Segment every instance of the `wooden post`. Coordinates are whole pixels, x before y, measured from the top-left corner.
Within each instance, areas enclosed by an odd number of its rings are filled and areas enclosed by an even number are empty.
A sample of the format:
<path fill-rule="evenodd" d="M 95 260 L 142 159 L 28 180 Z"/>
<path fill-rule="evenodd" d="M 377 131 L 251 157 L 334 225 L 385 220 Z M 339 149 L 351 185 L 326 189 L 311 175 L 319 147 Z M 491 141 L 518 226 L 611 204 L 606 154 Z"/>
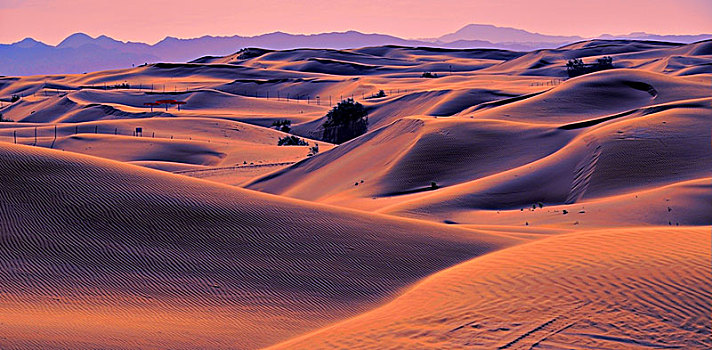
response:
<path fill-rule="evenodd" d="M 16 130 L 14 130 L 13 133 L 14 143 L 17 144 L 16 135 Z"/>

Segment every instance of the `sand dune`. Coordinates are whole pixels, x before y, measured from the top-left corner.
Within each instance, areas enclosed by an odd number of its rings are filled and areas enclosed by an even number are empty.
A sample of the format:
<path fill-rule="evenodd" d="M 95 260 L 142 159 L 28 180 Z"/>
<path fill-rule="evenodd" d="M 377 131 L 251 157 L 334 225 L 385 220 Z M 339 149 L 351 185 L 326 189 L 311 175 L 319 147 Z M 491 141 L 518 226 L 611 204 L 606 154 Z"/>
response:
<path fill-rule="evenodd" d="M 2 229 L 6 246 L 2 254 L 4 288 L 2 308 L 3 345 L 18 344 L 30 347 L 111 347 L 232 348 L 237 340 L 245 348 L 266 345 L 357 312 L 384 299 L 418 278 L 473 256 L 517 242 L 508 238 L 441 226 L 316 206 L 192 179 L 65 152 L 5 144 L 2 148 Z M 200 320 L 196 325 L 186 319 Z M 40 169 L 54 169 L 45 174 Z"/>
<path fill-rule="evenodd" d="M 582 200 L 629 192 L 707 176 L 710 171 L 709 165 L 712 160 L 708 147 L 710 136 L 709 107 L 699 108 L 708 102 L 688 108 L 663 108 L 662 112 L 648 114 L 641 112 L 600 126 L 580 135 L 561 150 L 545 158 L 507 171 L 433 192 L 427 196 L 413 199 L 383 210 L 419 213 L 444 213 L 451 210 L 484 209 L 520 209 L 539 202 L 549 205 L 578 202 Z"/>
<path fill-rule="evenodd" d="M 531 349 L 710 348 L 709 228 L 712 224 L 712 130 L 710 89 L 712 40 L 689 44 L 626 40 L 590 40 L 555 49 L 522 52 L 482 49 L 463 50 L 388 46 L 345 50 L 303 49 L 277 51 L 251 48 L 223 57 L 204 57 L 188 63 L 160 63 L 131 68 L 72 75 L 0 77 L 0 242 L 0 348 L 245 348 L 424 348 Z M 346 98 L 353 98 L 368 110 L 368 133 L 339 145 L 321 141 L 326 112 Z M 589 63 L 610 55 L 615 68 L 568 79 L 565 64 L 574 57 Z M 316 156 L 308 146 L 278 146 L 277 141 L 291 133 L 320 148 Z M 180 108 L 144 105 L 162 99 L 185 101 Z M 290 133 L 274 130 L 273 121 L 290 120 Z"/>
<path fill-rule="evenodd" d="M 440 186 L 449 186 L 497 173 L 517 164 L 523 165 L 553 153 L 568 142 L 574 134 L 526 124 L 488 120 L 461 119 L 405 118 L 385 128 L 378 130 L 326 153 L 254 182 L 246 187 L 305 199 L 332 202 L 342 202 L 347 196 L 365 198 L 379 198 L 405 195 L 427 189 L 434 181 Z M 350 174 L 351 178 L 347 179 L 333 175 L 342 171 Z M 538 144 L 537 148 L 530 147 L 533 142 Z M 327 181 L 330 186 L 322 186 Z"/>
<path fill-rule="evenodd" d="M 275 168 L 256 167 L 256 165 L 279 164 L 284 165 L 293 163 L 305 158 L 309 151 L 307 146 L 295 146 L 283 147 L 277 146 L 277 140 L 287 134 L 276 130 L 228 120 L 184 117 L 164 118 L 157 117 L 145 119 L 124 119 L 77 123 L 65 123 L 57 124 L 57 139 L 54 138 L 54 124 L 31 124 L 19 123 L 0 129 L 0 140 L 38 146 L 91 155 L 170 171 L 196 169 L 206 169 L 206 167 L 248 167 L 252 169 L 247 177 L 243 176 L 243 180 L 273 171 Z M 311 145 L 319 144 L 321 150 L 329 150 L 333 145 L 324 142 L 308 140 Z M 143 135 L 137 138 L 134 134 L 136 127 L 142 127 Z M 35 143 L 35 126 L 39 135 Z M 204 167 L 195 168 L 190 165 L 198 165 Z"/>
<path fill-rule="evenodd" d="M 710 235 L 708 228 L 630 228 L 626 229 L 585 232 L 555 237 L 508 249 L 466 262 L 431 276 L 389 304 L 359 316 L 274 347 L 287 349 L 352 348 L 394 349 L 403 347 L 424 348 L 527 349 L 536 347 L 580 349 L 603 348 L 672 348 L 703 349 L 712 346 L 710 339 L 709 311 L 712 304 L 709 279 Z"/>

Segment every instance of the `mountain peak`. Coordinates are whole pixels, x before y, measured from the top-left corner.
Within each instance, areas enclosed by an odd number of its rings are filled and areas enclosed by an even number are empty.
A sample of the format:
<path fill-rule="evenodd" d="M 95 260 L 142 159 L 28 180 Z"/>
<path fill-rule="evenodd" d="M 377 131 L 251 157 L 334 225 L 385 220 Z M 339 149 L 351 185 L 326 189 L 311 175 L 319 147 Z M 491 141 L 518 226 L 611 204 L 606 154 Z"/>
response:
<path fill-rule="evenodd" d="M 84 33 L 74 33 L 66 38 L 56 46 L 59 48 L 75 48 L 80 47 L 84 45 L 93 43 L 95 39 Z"/>
<path fill-rule="evenodd" d="M 554 42 L 561 43 L 582 40 L 583 38 L 576 36 L 567 36 L 547 35 L 535 33 L 520 29 L 508 27 L 502 27 L 486 24 L 469 24 L 453 33 L 447 34 L 440 37 L 439 40 L 443 42 L 452 42 L 460 40 L 482 40 L 494 43 L 505 43 L 509 42 L 550 43 Z"/>
<path fill-rule="evenodd" d="M 23 48 L 30 48 L 34 47 L 38 45 L 44 45 L 44 44 L 32 38 L 28 37 L 24 39 L 13 44 L 12 45 L 16 47 Z"/>

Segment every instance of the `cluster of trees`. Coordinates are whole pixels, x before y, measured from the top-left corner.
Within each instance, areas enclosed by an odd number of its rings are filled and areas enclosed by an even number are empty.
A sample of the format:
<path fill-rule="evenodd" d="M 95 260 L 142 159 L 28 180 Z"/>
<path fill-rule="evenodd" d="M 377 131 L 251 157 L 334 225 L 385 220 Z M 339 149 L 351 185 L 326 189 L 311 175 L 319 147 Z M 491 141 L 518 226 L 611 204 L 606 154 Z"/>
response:
<path fill-rule="evenodd" d="M 326 120 L 322 125 L 324 130 L 322 139 L 329 142 L 339 144 L 347 141 L 366 133 L 368 126 L 367 112 L 364 106 L 350 98 L 340 102 L 331 110 L 326 114 Z"/>
<path fill-rule="evenodd" d="M 582 59 L 576 58 L 572 59 L 567 62 L 567 73 L 569 77 L 573 77 L 582 75 L 598 71 L 614 68 L 612 62 L 612 57 L 606 56 L 597 59 L 596 63 L 590 64 L 585 64 Z"/>
<path fill-rule="evenodd" d="M 427 71 L 423 73 L 422 73 L 421 77 L 426 78 L 436 78 L 438 77 L 437 73 L 434 73 Z"/>
<path fill-rule="evenodd" d="M 331 110 L 326 114 L 326 121 L 322 124 L 323 130 L 323 140 L 337 144 L 345 142 L 366 133 L 368 126 L 368 121 L 367 112 L 364 106 L 350 98 L 340 102 Z M 309 146 L 308 142 L 301 138 L 293 135 L 289 135 L 279 138 L 278 146 Z M 291 121 L 287 120 L 278 120 L 272 123 L 272 126 L 279 130 L 286 132 L 290 130 Z M 310 147 L 308 156 L 312 156 L 319 153 L 319 145 L 315 144 Z M 382 92 L 385 97 L 385 92 L 381 91 Z"/>

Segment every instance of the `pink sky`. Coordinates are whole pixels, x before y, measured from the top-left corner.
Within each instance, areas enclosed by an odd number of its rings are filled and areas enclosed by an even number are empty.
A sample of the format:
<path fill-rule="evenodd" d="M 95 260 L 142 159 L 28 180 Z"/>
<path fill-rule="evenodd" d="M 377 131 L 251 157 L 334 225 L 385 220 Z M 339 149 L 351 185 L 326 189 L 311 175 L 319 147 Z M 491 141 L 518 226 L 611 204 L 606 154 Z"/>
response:
<path fill-rule="evenodd" d="M 0 43 L 14 42 L 26 37 L 31 37 L 53 45 L 74 32 L 84 32 L 92 36 L 105 34 L 116 39 L 154 43 L 169 35 L 184 38 L 206 35 L 253 35 L 276 31 L 295 33 L 311 33 L 352 30 L 390 34 L 406 38 L 436 37 L 455 31 L 467 24 L 477 23 L 520 28 L 545 34 L 595 36 L 603 33 L 618 34 L 640 31 L 662 34 L 689 34 L 712 33 L 712 0 L 599 0 L 581 1 L 535 0 L 464 1 L 460 0 L 414 1 L 395 0 L 383 1 L 350 1 L 342 0 L 320 1 L 220 0 L 216 1 L 134 0 L 0 0 Z"/>

